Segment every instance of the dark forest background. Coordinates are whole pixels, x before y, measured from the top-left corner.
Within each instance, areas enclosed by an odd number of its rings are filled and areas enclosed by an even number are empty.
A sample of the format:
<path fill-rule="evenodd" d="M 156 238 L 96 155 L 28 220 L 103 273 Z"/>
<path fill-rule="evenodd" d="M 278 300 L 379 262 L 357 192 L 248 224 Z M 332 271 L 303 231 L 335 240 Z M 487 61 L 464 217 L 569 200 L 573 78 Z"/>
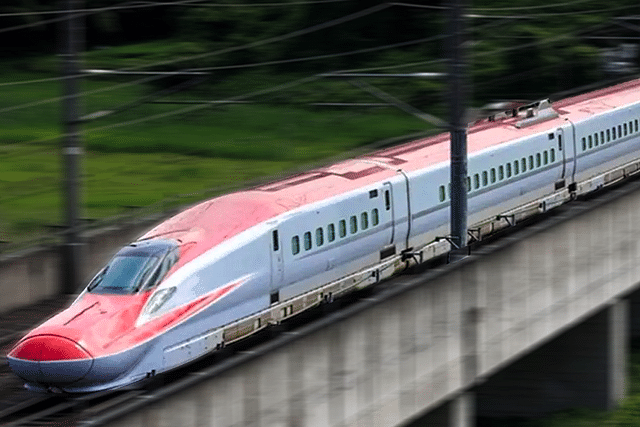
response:
<path fill-rule="evenodd" d="M 132 66 L 142 63 L 167 63 L 156 66 L 154 70 L 208 69 L 211 73 L 210 85 L 219 85 L 221 95 L 238 90 L 239 80 L 273 82 L 273 75 L 306 75 L 326 72 L 375 68 L 384 72 L 445 71 L 446 2 L 430 1 L 391 5 L 385 2 L 366 0 L 312 2 L 260 0 L 223 0 L 181 3 L 177 5 L 94 0 L 85 2 L 84 8 L 93 10 L 85 15 L 87 61 L 100 65 Z M 632 19 L 640 10 L 637 1 L 578 0 L 557 2 L 487 0 L 468 4 L 468 54 L 474 99 L 479 103 L 494 99 L 535 98 L 634 72 L 638 61 L 636 52 L 622 47 L 636 44 L 640 34 L 640 21 Z M 4 0 L 0 6 L 0 15 L 23 13 L 16 16 L 0 16 L 0 57 L 6 59 L 26 58 L 59 52 L 58 31 L 62 15 L 53 13 L 65 8 L 65 2 L 50 0 Z M 429 107 L 435 97 L 442 96 L 443 82 L 422 80 L 415 82 L 385 81 L 380 84 L 417 107 Z M 388 5 L 377 12 L 325 29 L 271 43 L 259 41 L 308 28 L 378 6 Z M 117 51 L 112 55 L 95 53 L 116 47 L 139 45 L 139 50 Z M 254 45 L 219 55 L 206 55 L 211 52 L 254 43 Z M 310 92 L 298 95 L 310 103 L 319 99 Z M 352 100 L 351 91 L 337 95 L 336 101 Z M 224 83 L 230 79 L 235 82 L 224 91 Z M 392 49 L 378 48 L 395 44 L 404 44 Z M 192 58 L 176 62 L 177 57 Z M 175 83 L 164 79 L 160 84 Z M 343 54 L 361 50 L 360 54 Z M 6 30 L 25 26 L 20 30 Z"/>

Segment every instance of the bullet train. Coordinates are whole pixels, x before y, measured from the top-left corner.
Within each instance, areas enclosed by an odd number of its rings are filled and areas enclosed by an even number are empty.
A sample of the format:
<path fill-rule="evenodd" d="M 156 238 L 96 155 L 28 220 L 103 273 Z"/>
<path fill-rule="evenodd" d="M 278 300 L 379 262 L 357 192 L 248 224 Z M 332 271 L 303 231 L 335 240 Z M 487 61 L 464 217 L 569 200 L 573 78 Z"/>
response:
<path fill-rule="evenodd" d="M 385 279 L 409 266 L 448 252 L 450 190 L 449 135 L 441 134 L 307 172 L 275 182 L 205 201 L 156 226 L 131 244 L 121 249 L 90 282 L 72 305 L 28 333 L 6 356 L 11 369 L 33 390 L 79 393 L 124 387 L 189 362 L 309 308 Z M 640 79 L 553 103 L 545 100 L 498 113 L 468 126 L 468 175 L 467 179 L 469 239 L 476 239 L 636 173 L 640 166 Z"/>

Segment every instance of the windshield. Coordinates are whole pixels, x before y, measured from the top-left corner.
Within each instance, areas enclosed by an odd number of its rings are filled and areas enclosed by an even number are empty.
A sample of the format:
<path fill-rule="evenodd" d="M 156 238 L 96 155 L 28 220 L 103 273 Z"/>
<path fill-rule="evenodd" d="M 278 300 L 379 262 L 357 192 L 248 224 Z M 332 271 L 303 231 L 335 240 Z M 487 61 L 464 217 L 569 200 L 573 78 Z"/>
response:
<path fill-rule="evenodd" d="M 160 283 L 168 271 L 178 260 L 178 248 L 175 242 L 164 240 L 151 240 L 143 242 L 137 242 L 120 250 L 115 256 L 94 278 L 87 287 L 87 291 L 97 293 L 108 293 L 129 294 L 137 292 L 141 289 L 148 289 Z"/>
<path fill-rule="evenodd" d="M 159 257 L 153 256 L 148 257 L 131 255 L 129 256 L 116 256 L 112 260 L 91 282 L 88 289 L 92 292 L 123 293 L 131 293 L 136 292 L 146 279 L 154 270 L 159 261 Z"/>

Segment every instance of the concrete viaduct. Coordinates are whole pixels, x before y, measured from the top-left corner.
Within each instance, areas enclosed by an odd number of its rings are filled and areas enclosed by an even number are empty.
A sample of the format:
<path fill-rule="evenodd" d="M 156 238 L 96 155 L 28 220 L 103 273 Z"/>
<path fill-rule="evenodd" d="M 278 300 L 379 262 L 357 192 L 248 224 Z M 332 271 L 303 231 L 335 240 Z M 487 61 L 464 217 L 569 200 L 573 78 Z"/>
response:
<path fill-rule="evenodd" d="M 119 412 L 90 421 L 87 425 L 130 426 L 376 426 L 410 425 L 418 419 L 428 426 L 475 426 L 479 418 L 534 416 L 578 406 L 612 410 L 624 396 L 630 338 L 640 332 L 640 241 L 640 182 L 633 181 L 587 201 L 577 201 L 557 209 L 542 220 L 476 250 L 464 260 L 388 282 L 380 292 L 291 333 L 286 333 L 250 352 L 159 392 L 153 397 L 123 403 Z M 33 275 L 28 265 L 15 267 L 19 270 L 0 268 L 0 285 L 19 280 L 17 270 Z"/>

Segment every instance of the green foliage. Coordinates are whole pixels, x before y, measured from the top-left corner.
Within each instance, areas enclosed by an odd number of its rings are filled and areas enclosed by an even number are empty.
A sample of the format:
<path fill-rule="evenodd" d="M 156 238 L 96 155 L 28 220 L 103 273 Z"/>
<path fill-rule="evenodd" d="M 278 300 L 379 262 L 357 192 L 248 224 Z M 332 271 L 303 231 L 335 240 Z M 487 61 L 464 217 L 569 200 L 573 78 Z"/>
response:
<path fill-rule="evenodd" d="M 579 408 L 563 411 L 541 419 L 523 420 L 486 420 L 484 425 L 488 427 L 571 427 L 579 426 L 584 427 L 640 427 L 640 349 L 634 348 L 631 354 L 629 364 L 630 370 L 628 378 L 628 385 L 627 396 L 616 410 L 609 412 L 604 412 Z"/>
<path fill-rule="evenodd" d="M 83 82 L 82 110 L 87 113 L 106 112 L 114 113 L 86 125 L 88 216 L 97 217 L 118 213 L 122 204 L 148 204 L 175 193 L 207 189 L 227 179 L 218 174 L 249 164 L 261 173 L 274 173 L 301 162 L 311 162 L 388 137 L 424 130 L 428 126 L 414 118 L 388 109 L 325 109 L 317 104 L 382 102 L 345 80 L 323 79 L 256 96 L 248 95 L 314 75 L 339 70 L 360 70 L 384 73 L 447 72 L 444 39 L 446 16 L 440 10 L 394 5 L 337 25 L 317 27 L 383 3 L 364 0 L 312 3 L 285 0 L 283 5 L 256 6 L 257 1 L 222 0 L 212 3 L 107 10 L 87 15 L 87 52 L 82 56 L 86 68 L 149 70 L 206 69 L 211 73 L 205 83 L 169 94 L 190 77 L 150 78 L 146 76 L 92 76 Z M 469 70 L 475 106 L 497 99 L 535 99 L 601 79 L 600 49 L 616 45 L 588 37 L 611 31 L 608 17 L 636 13 L 639 5 L 630 0 L 621 0 L 613 6 L 601 0 L 543 5 L 538 0 L 493 0 L 469 6 L 472 12 L 495 17 L 469 19 Z M 58 221 L 50 212 L 58 212 L 59 164 L 57 143 L 60 137 L 61 93 L 60 83 L 46 82 L 1 87 L 0 97 L 0 227 L 27 232 L 44 223 Z M 0 34 L 0 56 L 4 56 L 0 82 L 50 78 L 59 74 L 59 58 L 55 55 L 56 25 L 51 23 Z M 446 81 L 430 79 L 367 78 L 369 84 L 431 114 L 446 118 Z M 0 7 L 0 12 L 52 11 L 61 6 L 56 0 L 6 0 Z M 191 105 L 179 102 L 218 101 L 239 97 L 258 104 L 214 106 L 179 114 Z M 51 15 L 33 14 L 3 19 L 0 28 L 46 21 Z M 114 6 L 111 0 L 95 0 L 86 7 Z M 132 171 L 120 158 L 140 158 Z M 232 174 L 241 181 L 258 175 L 243 172 Z M 143 179 L 122 183 L 123 175 Z M 154 100 L 177 102 L 173 104 L 153 104 Z M 161 119 L 143 121 L 154 115 L 166 115 Z M 424 1 L 422 5 L 440 5 L 439 1 Z M 213 172 L 201 164 L 215 164 Z M 501 14 L 512 18 L 494 19 Z M 397 44 L 425 39 L 419 43 Z M 165 159 L 181 159 L 175 164 Z"/>
<path fill-rule="evenodd" d="M 301 164 L 316 162 L 385 138 L 425 130 L 428 126 L 413 117 L 387 109 L 367 111 L 312 109 L 280 105 L 244 104 L 205 108 L 189 114 L 178 114 L 124 126 L 108 127 L 155 114 L 171 113 L 183 107 L 170 104 L 143 104 L 85 125 L 83 141 L 87 154 L 82 160 L 83 216 L 96 219 L 119 215 L 128 210 L 125 206 L 147 206 L 178 195 L 181 203 L 193 202 L 256 179 L 283 173 Z M 60 102 L 38 103 L 59 96 L 59 82 L 30 84 L 27 92 L 22 85 L 6 86 L 0 92 L 0 108 L 35 103 L 28 108 L 6 111 L 0 115 L 0 240 L 14 242 L 24 241 L 51 230 L 48 226 L 60 223 L 62 207 L 61 197 L 62 177 L 59 143 L 62 139 L 59 121 Z M 92 79 L 83 84 L 85 109 L 90 112 L 113 109 L 139 99 L 147 90 L 139 85 L 113 88 L 120 82 Z M 34 80 L 51 76 L 41 73 L 21 73 L 21 79 Z M 0 80 L 16 81 L 10 69 Z M 121 52 L 138 53 L 136 49 L 127 50 L 122 47 Z"/>

